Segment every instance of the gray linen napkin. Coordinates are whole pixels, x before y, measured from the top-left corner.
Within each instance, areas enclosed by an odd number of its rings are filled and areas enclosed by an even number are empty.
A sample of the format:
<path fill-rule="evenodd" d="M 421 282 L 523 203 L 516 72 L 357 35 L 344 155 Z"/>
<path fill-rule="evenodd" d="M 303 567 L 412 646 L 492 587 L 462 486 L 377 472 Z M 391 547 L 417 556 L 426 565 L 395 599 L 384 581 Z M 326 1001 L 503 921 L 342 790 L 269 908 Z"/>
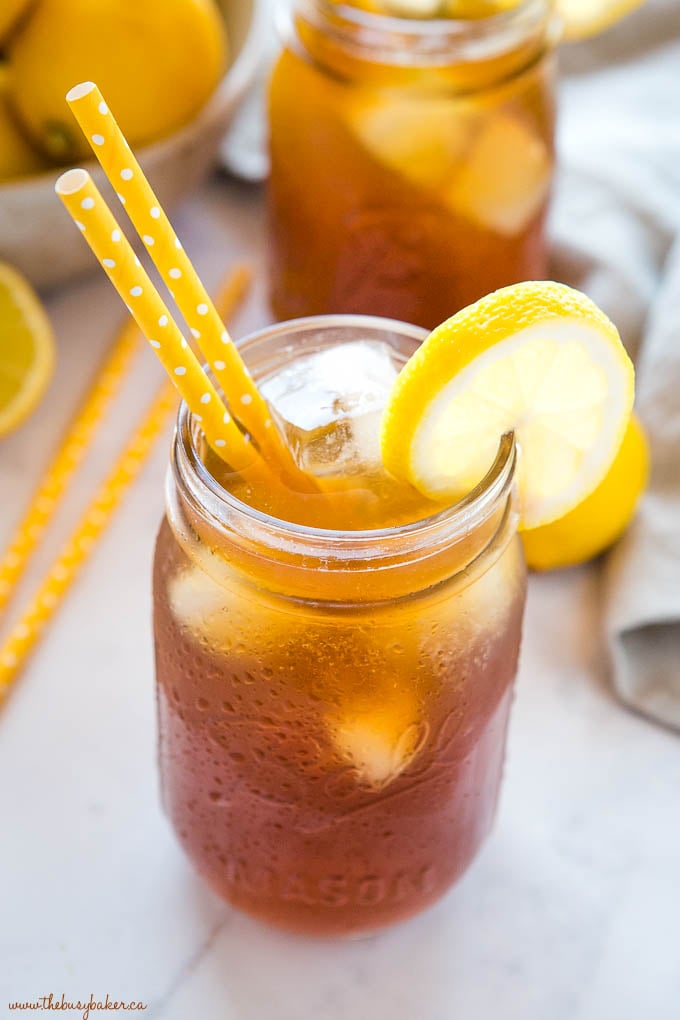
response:
<path fill-rule="evenodd" d="M 651 484 L 633 526 L 604 562 L 604 617 L 614 688 L 624 703 L 660 722 L 680 729 L 680 0 L 653 0 L 596 40 L 561 47 L 558 139 L 559 169 L 552 219 L 553 277 L 584 289 L 616 322 L 638 369 L 638 411 L 650 437 L 653 465 Z M 264 105 L 265 68 L 222 153 L 230 171 L 252 180 L 266 176 Z M 276 49 L 275 34 L 270 20 L 263 63 L 268 63 Z M 259 0 L 273 12 L 278 0 Z"/>
<path fill-rule="evenodd" d="M 561 53 L 561 121 L 558 135 L 560 166 L 552 226 L 555 276 L 587 291 L 612 317 L 637 365 L 637 409 L 649 435 L 652 454 L 652 480 L 633 525 L 604 562 L 604 619 L 615 691 L 627 705 L 661 723 L 680 729 L 680 4 L 675 0 L 656 0 L 598 39 L 566 48 Z"/>

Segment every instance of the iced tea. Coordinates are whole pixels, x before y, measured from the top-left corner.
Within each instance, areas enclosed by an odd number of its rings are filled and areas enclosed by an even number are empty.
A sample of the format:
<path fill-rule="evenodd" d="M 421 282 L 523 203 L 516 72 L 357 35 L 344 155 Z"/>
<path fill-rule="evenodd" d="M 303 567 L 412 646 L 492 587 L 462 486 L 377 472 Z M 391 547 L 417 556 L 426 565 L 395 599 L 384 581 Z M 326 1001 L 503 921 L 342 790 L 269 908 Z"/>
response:
<path fill-rule="evenodd" d="M 549 0 L 526 0 L 515 10 L 480 19 L 400 20 L 318 0 L 298 0 L 283 51 L 272 76 L 269 104 L 271 169 L 269 186 L 272 304 L 278 318 L 333 312 L 360 312 L 393 317 L 431 328 L 489 291 L 525 279 L 542 279 L 546 274 L 545 222 L 553 168 L 553 74 L 551 21 Z"/>
<path fill-rule="evenodd" d="M 381 320 L 335 317 L 284 324 L 249 340 L 241 350 L 275 409 L 300 464 L 324 480 L 320 495 L 278 494 L 249 488 L 203 448 L 197 423 L 182 410 L 168 485 L 168 513 L 159 535 L 155 566 L 155 621 L 163 803 L 187 855 L 215 890 L 236 907 L 281 927 L 322 934 L 367 932 L 413 914 L 438 898 L 466 868 L 492 825 L 502 772 L 506 732 L 519 646 L 525 582 L 513 493 L 514 447 L 506 439 L 487 478 L 455 507 L 441 507 L 384 475 L 375 442 L 380 413 L 396 372 L 422 339 L 421 330 Z"/>

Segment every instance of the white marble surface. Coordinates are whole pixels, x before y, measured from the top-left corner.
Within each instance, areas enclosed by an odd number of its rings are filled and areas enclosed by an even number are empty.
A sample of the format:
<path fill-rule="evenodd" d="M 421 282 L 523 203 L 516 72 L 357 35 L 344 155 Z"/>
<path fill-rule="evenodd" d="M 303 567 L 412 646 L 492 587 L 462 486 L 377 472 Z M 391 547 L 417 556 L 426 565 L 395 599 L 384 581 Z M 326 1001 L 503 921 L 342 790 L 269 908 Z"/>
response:
<path fill-rule="evenodd" d="M 439 905 L 409 923 L 362 942 L 318 942 L 270 931 L 220 903 L 192 873 L 159 809 L 155 756 L 155 729 L 149 608 L 149 571 L 154 533 L 160 515 L 167 442 L 162 442 L 143 476 L 129 496 L 0 718 L 0 1016 L 30 1016 L 8 1010 L 8 1002 L 46 995 L 144 1000 L 153 1020 L 317 1020 L 676 1020 L 680 1015 L 680 747 L 676 738 L 621 709 L 608 692 L 600 635 L 597 572 L 591 568 L 532 579 L 502 806 L 494 834 L 464 879 Z M 106 282 L 97 275 L 48 302 L 59 336 L 60 364 L 46 406 L 20 433 L 0 443 L 0 541 L 5 541 L 49 454 L 50 442 L 67 420 L 120 315 L 119 303 Z M 177 220 L 187 247 L 210 283 L 239 252 L 263 260 L 260 194 L 222 181 L 213 183 Z M 128 388 L 60 518 L 58 533 L 31 572 L 34 580 L 132 421 L 151 393 L 158 371 L 145 350 L 136 384 Z M 236 327 L 240 334 L 265 320 L 260 286 Z"/>

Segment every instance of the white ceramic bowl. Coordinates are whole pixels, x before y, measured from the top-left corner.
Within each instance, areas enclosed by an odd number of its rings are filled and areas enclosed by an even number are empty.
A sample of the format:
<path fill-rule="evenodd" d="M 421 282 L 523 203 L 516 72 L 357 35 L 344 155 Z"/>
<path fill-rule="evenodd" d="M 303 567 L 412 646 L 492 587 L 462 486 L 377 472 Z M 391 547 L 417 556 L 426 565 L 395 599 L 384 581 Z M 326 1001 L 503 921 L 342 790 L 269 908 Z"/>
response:
<path fill-rule="evenodd" d="M 221 140 L 258 67 L 260 52 L 262 5 L 256 0 L 220 0 L 229 35 L 231 65 L 220 85 L 208 103 L 190 124 L 159 142 L 139 150 L 136 154 L 163 206 L 168 210 L 197 185 L 215 163 Z M 64 282 L 93 267 L 94 258 L 54 193 L 54 184 L 60 170 L 54 170 L 0 186 L 0 259 L 9 262 L 22 272 L 38 287 L 44 288 Z M 103 174 L 96 163 L 85 164 L 100 187 L 104 185 L 108 199 L 110 193 Z"/>

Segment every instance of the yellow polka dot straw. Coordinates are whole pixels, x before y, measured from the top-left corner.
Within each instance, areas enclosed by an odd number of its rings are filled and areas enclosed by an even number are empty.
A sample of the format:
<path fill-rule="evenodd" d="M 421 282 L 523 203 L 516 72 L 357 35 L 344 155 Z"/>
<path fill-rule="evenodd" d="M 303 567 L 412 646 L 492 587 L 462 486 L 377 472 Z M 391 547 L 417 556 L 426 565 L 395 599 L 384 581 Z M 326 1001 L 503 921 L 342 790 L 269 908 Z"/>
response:
<path fill-rule="evenodd" d="M 259 392 L 226 329 L 210 297 L 190 261 L 98 88 L 91 81 L 76 86 L 67 94 L 67 100 L 76 119 L 168 288 L 225 395 L 232 413 L 254 438 L 265 458 L 289 484 L 306 492 L 318 488 L 308 475 L 301 472 L 271 418 L 267 403 Z"/>
<path fill-rule="evenodd" d="M 152 405 L 59 556 L 55 561 L 28 608 L 10 632 L 6 641 L 0 649 L 0 705 L 5 700 L 15 677 L 64 597 L 124 495 L 143 466 L 154 441 L 167 422 L 170 414 L 178 402 L 173 386 L 166 380 Z"/>
<path fill-rule="evenodd" d="M 120 331 L 106 357 L 93 385 L 69 428 L 57 453 L 31 499 L 31 503 L 16 529 L 14 535 L 0 559 L 0 613 L 8 603 L 30 559 L 51 521 L 69 484 L 90 444 L 110 404 L 127 374 L 135 354 L 143 344 L 143 338 L 133 320 L 128 320 Z"/>
<path fill-rule="evenodd" d="M 53 564 L 30 604 L 10 633 L 0 652 L 0 705 L 4 701 L 21 668 L 58 608 L 125 494 L 141 470 L 153 446 L 154 441 L 166 424 L 177 404 L 177 398 L 174 387 L 169 381 L 165 381 L 143 419 L 131 437 L 65 546 Z M 238 267 L 229 277 L 218 295 L 217 304 L 225 317 L 232 313 L 246 291 L 250 281 L 250 273 L 243 267 Z"/>
<path fill-rule="evenodd" d="M 238 427 L 168 310 L 91 178 L 84 169 L 69 170 L 58 179 L 55 190 L 114 285 L 177 389 L 199 422 L 208 442 L 218 455 L 254 483 L 271 484 L 274 477 L 248 437 Z"/>

